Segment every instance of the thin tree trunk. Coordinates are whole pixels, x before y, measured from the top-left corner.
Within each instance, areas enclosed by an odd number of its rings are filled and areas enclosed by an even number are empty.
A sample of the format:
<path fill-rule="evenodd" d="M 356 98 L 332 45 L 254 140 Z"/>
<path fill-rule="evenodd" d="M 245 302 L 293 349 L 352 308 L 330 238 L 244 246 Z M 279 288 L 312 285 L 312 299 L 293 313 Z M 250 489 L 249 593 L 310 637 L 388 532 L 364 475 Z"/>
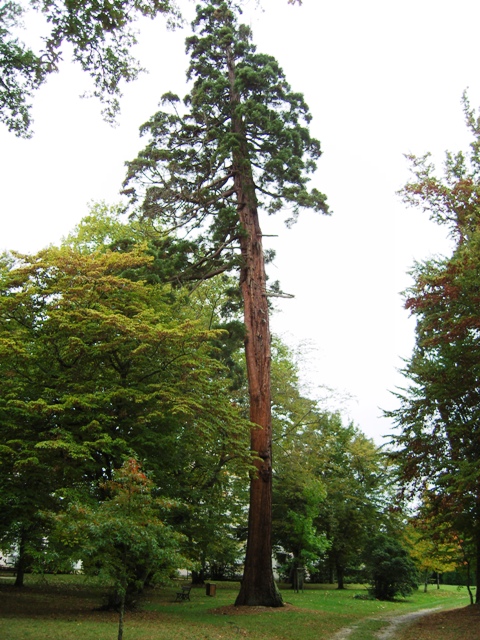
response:
<path fill-rule="evenodd" d="M 26 534 L 23 528 L 20 535 L 18 553 L 18 559 L 16 565 L 16 577 L 14 585 L 16 587 L 24 587 L 24 578 L 26 567 L 27 562 L 26 553 Z"/>
<path fill-rule="evenodd" d="M 476 556 L 476 568 L 475 572 L 476 586 L 476 591 L 475 602 L 476 604 L 480 603 L 480 523 L 477 515 L 477 520 L 476 543 L 476 550 L 475 548 Z"/>
<path fill-rule="evenodd" d="M 196 571 L 192 570 L 191 579 L 192 584 L 197 585 L 201 585 L 205 584 L 205 572 L 203 567 L 199 570 L 201 571 Z"/>
<path fill-rule="evenodd" d="M 120 603 L 119 616 L 119 617 L 118 640 L 123 640 L 124 618 L 125 610 L 126 588 L 122 590 Z"/>
<path fill-rule="evenodd" d="M 473 595 L 471 589 L 471 571 L 470 562 L 468 559 L 466 563 L 467 565 L 467 589 L 469 596 L 470 600 L 470 604 L 472 605 L 474 604 L 474 600 Z"/>
<path fill-rule="evenodd" d="M 344 567 L 340 562 L 336 562 L 337 584 L 337 589 L 339 590 L 343 590 L 345 589 L 344 580 Z"/>
<path fill-rule="evenodd" d="M 270 371 L 271 353 L 268 303 L 266 293 L 266 281 L 264 257 L 253 176 L 248 154 L 247 143 L 242 120 L 236 113 L 241 100 L 235 85 L 235 68 L 232 53 L 227 51 L 232 119 L 232 129 L 237 138 L 238 146 L 233 158 L 234 186 L 237 198 L 237 207 L 241 230 L 240 242 L 242 261 L 240 283 L 244 306 L 244 319 L 246 332 L 245 349 L 250 406 L 250 420 L 255 426 L 251 431 L 251 448 L 257 457 L 255 461 L 256 472 L 251 479 L 247 546 L 244 573 L 240 591 L 235 604 L 240 605 L 279 607 L 284 605 L 273 578 L 271 533 L 272 523 L 272 444 Z"/>
<path fill-rule="evenodd" d="M 334 573 L 335 564 L 333 556 L 334 555 L 330 552 L 328 555 L 327 563 L 328 575 L 328 580 L 329 584 L 334 584 L 335 580 L 335 571 Z"/>

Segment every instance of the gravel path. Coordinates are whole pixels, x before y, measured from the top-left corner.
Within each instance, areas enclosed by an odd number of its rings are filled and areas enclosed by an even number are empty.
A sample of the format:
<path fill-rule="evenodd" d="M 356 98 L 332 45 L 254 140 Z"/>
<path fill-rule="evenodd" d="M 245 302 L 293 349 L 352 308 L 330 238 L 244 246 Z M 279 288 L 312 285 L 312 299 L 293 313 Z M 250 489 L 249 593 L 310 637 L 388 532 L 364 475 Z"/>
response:
<path fill-rule="evenodd" d="M 427 609 L 396 616 L 381 618 L 388 622 L 388 626 L 373 636 L 372 640 L 394 640 L 397 629 L 402 625 L 411 623 L 421 617 L 432 613 L 438 610 L 439 606 L 435 608 Z M 332 640 L 348 640 L 349 636 L 361 625 L 354 625 L 354 626 L 342 629 L 333 636 Z"/>
<path fill-rule="evenodd" d="M 399 616 L 397 616 L 387 619 L 390 625 L 375 635 L 377 640 L 393 640 L 395 636 L 395 633 L 399 626 L 411 623 L 424 616 L 439 610 L 439 607 L 428 609 L 424 609 L 419 611 L 413 612 Z"/>
<path fill-rule="evenodd" d="M 335 634 L 332 638 L 331 640 L 347 640 L 354 630 L 358 629 L 358 625 L 342 629 Z"/>

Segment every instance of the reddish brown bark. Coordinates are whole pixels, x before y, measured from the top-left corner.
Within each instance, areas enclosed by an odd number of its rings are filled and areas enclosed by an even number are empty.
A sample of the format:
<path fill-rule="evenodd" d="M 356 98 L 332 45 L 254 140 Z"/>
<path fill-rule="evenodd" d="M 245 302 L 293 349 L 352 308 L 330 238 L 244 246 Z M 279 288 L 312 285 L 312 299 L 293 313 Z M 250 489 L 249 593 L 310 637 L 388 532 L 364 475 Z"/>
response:
<path fill-rule="evenodd" d="M 241 273 L 241 286 L 244 303 L 244 314 L 246 331 L 245 348 L 249 388 L 250 410 L 250 421 L 259 427 L 251 430 L 251 448 L 258 457 L 256 461 L 257 474 L 251 479 L 248 537 L 245 567 L 242 585 L 236 604 L 243 605 L 281 606 L 283 603 L 273 580 L 271 534 L 272 512 L 272 442 L 271 419 L 270 374 L 270 336 L 263 252 L 257 210 L 246 204 L 239 208 L 242 225 L 246 233 L 242 241 L 242 253 L 245 263 Z"/>
<path fill-rule="evenodd" d="M 264 257 L 253 176 L 249 158 L 243 123 L 235 114 L 240 98 L 235 88 L 235 69 L 232 56 L 228 55 L 229 74 L 231 91 L 232 127 L 237 138 L 238 146 L 233 159 L 234 183 L 241 230 L 240 242 L 242 259 L 240 282 L 244 306 L 244 318 L 246 333 L 245 348 L 250 405 L 250 421 L 256 425 L 251 432 L 251 447 L 257 458 L 255 462 L 257 473 L 251 478 L 248 537 L 244 573 L 241 588 L 235 604 L 241 605 L 278 607 L 284 605 L 273 578 L 271 533 L 272 523 L 272 445 L 270 368 L 271 364 L 271 343 Z"/>

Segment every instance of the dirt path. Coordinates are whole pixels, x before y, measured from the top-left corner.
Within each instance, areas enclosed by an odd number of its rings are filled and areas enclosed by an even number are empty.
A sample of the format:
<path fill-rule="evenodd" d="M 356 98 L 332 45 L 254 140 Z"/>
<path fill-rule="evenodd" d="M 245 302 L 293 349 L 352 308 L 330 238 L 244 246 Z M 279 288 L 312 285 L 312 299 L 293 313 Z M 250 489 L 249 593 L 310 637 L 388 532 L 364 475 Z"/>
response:
<path fill-rule="evenodd" d="M 372 640 L 395 640 L 395 633 L 401 625 L 412 623 L 421 617 L 432 613 L 439 610 L 439 606 L 435 608 L 425 609 L 398 616 L 392 616 L 380 618 L 388 622 L 388 626 L 372 636 Z M 332 640 L 348 640 L 349 636 L 362 624 L 360 623 L 357 625 L 342 629 L 333 636 Z"/>
<path fill-rule="evenodd" d="M 359 625 L 354 626 L 342 629 L 339 631 L 333 636 L 331 640 L 347 640 L 352 633 L 357 629 Z"/>
<path fill-rule="evenodd" d="M 418 611 L 389 618 L 384 618 L 389 621 L 389 626 L 376 634 L 376 640 L 394 640 L 395 636 L 395 633 L 399 626 L 412 623 L 423 616 L 427 615 L 439 610 L 441 608 L 439 607 L 429 609 L 425 609 Z"/>

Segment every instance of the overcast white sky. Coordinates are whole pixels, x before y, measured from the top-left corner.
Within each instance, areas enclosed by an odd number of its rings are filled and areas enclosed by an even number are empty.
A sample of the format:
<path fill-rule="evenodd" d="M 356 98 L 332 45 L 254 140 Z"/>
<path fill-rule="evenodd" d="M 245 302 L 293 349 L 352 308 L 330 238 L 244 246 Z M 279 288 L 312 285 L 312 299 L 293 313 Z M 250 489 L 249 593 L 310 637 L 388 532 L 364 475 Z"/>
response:
<path fill-rule="evenodd" d="M 290 344 L 309 342 L 313 348 L 305 374 L 313 389 L 324 384 L 352 397 L 343 411 L 378 442 L 391 428 L 379 409 L 395 406 L 390 391 L 403 382 L 396 371 L 413 346 L 413 323 L 403 309 L 400 293 L 410 282 L 407 272 L 414 262 L 448 250 L 444 229 L 435 227 L 419 212 L 404 209 L 396 193 L 409 176 L 403 153 L 432 151 L 441 165 L 444 150 L 465 149 L 469 141 L 460 104 L 462 92 L 468 88 L 473 106 L 480 104 L 480 54 L 478 32 L 480 5 L 477 0 L 405 0 L 396 3 L 383 0 L 304 0 L 302 7 L 288 5 L 286 0 L 263 0 L 263 13 L 253 0 L 246 4 L 245 21 L 251 25 L 258 50 L 277 57 L 293 89 L 304 93 L 313 115 L 312 131 L 322 142 L 323 153 L 313 183 L 327 195 L 333 215 L 328 218 L 307 212 L 291 231 L 266 219 L 263 231 L 280 235 L 268 243 L 278 252 L 269 274 L 296 298 L 279 302 L 281 309 L 272 319 L 273 330 L 285 337 Z M 167 33 L 161 20 L 143 23 L 138 54 L 150 73 L 126 88 L 118 127 L 112 128 L 101 120 L 99 103 L 77 98 L 88 86 L 88 79 L 77 69 L 66 63 L 38 94 L 34 103 L 35 135 L 32 140 L 19 140 L 4 130 L 0 130 L 1 248 L 32 252 L 65 236 L 86 213 L 89 201 L 118 202 L 125 161 L 133 158 L 142 146 L 137 127 L 156 111 L 160 95 L 171 90 L 184 96 L 186 60 L 183 41 L 190 31 Z M 192 3 L 182 0 L 191 13 Z"/>

